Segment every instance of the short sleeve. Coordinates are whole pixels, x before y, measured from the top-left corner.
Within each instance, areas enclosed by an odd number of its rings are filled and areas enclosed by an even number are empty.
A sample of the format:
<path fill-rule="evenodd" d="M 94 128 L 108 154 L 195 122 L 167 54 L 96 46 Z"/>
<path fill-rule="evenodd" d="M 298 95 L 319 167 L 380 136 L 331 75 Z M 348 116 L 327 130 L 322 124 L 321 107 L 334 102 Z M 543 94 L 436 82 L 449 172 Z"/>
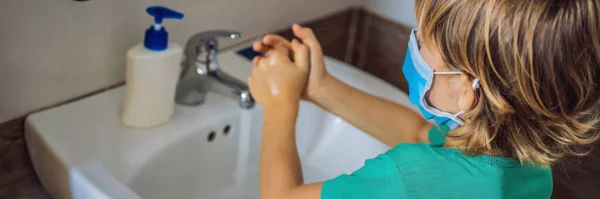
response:
<path fill-rule="evenodd" d="M 400 170 L 388 154 L 382 154 L 376 158 L 365 161 L 365 165 L 361 168 L 350 175 L 341 175 L 333 179 L 325 181 L 322 187 L 321 194 L 321 199 L 371 199 L 375 198 L 380 199 L 397 199 L 408 198 Z"/>

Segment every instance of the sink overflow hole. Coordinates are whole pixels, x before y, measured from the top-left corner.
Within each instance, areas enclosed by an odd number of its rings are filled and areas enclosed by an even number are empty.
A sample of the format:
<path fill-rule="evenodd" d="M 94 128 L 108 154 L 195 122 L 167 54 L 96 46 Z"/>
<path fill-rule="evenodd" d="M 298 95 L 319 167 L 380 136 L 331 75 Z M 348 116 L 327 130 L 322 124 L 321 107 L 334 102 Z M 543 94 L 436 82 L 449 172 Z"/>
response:
<path fill-rule="evenodd" d="M 207 142 L 212 142 L 215 138 L 216 137 L 216 133 L 213 131 L 211 131 L 208 135 L 207 140 L 209 141 Z"/>
<path fill-rule="evenodd" d="M 223 130 L 223 134 L 226 135 L 228 135 L 231 127 L 230 125 L 226 125 Z"/>

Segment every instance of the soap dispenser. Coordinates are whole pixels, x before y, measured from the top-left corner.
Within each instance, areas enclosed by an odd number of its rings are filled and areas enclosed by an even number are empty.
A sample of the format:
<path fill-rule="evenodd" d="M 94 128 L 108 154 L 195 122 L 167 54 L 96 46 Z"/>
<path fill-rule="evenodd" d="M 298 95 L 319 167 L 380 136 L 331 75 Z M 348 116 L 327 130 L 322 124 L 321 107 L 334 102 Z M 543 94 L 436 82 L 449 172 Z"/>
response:
<path fill-rule="evenodd" d="M 147 8 L 147 13 L 154 17 L 154 23 L 150 28 L 146 30 L 143 44 L 136 45 L 127 51 L 126 60 L 126 80 L 124 106 L 122 112 L 122 122 L 127 126 L 143 128 L 157 126 L 168 122 L 174 111 L 175 106 L 174 101 L 176 86 L 180 73 L 180 62 L 182 58 L 182 47 L 169 41 L 167 32 L 162 24 L 164 19 L 182 19 L 184 15 L 178 12 L 165 7 L 157 6 L 152 6 Z"/>

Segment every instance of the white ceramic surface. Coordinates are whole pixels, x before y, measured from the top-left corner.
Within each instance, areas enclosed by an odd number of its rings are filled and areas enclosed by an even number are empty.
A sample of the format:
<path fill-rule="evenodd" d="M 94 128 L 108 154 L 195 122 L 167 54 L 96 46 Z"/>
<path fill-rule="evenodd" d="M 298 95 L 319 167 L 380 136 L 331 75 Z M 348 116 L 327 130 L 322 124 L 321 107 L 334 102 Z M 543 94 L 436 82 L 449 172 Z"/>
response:
<path fill-rule="evenodd" d="M 123 126 L 119 118 L 124 89 L 120 87 L 62 106 L 34 114 L 26 119 L 26 137 L 30 154 L 36 170 L 44 186 L 55 198 L 159 198 L 191 198 L 206 199 L 233 198 L 258 198 L 258 160 L 261 136 L 262 108 L 258 106 L 250 110 L 241 110 L 235 101 L 215 94 L 208 94 L 205 104 L 197 107 L 187 107 L 177 106 L 173 118 L 166 125 L 149 129 L 136 129 Z M 297 140 L 304 171 L 305 183 L 329 179 L 343 173 L 350 173 L 363 165 L 363 161 L 386 151 L 388 147 L 339 118 L 310 103 L 302 102 L 297 125 Z M 325 58 L 329 72 L 355 87 L 402 104 L 409 104 L 407 95 L 381 80 L 348 65 L 330 58 Z M 219 58 L 222 68 L 241 80 L 245 80 L 251 69 L 251 62 L 230 51 L 221 54 Z M 222 130 L 229 125 L 231 129 L 226 136 Z M 212 131 L 215 135 L 211 143 L 207 140 Z"/>

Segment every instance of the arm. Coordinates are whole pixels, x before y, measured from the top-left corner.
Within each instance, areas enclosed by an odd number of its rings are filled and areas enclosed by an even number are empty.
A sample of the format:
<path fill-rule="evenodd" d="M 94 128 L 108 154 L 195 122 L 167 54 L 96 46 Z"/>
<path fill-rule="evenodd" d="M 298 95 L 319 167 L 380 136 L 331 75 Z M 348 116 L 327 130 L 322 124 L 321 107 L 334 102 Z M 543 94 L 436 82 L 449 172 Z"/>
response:
<path fill-rule="evenodd" d="M 266 199 L 272 199 L 287 198 L 292 199 L 296 198 L 301 199 L 319 199 L 322 183 L 303 185 L 303 178 L 296 146 L 295 135 L 295 126 L 298 109 L 298 103 L 295 104 L 279 105 L 274 108 L 269 108 L 265 107 L 263 129 L 263 136 L 260 159 L 260 188 L 261 198 Z"/>
<path fill-rule="evenodd" d="M 339 116 L 361 130 L 368 133 L 375 138 L 392 147 L 402 142 L 428 142 L 428 132 L 432 125 L 425 120 L 419 115 L 408 108 L 399 104 L 365 93 L 348 85 L 327 73 L 320 44 L 310 28 L 304 28 L 295 24 L 292 28 L 295 34 L 310 50 L 310 72 L 307 87 L 304 92 L 304 98 L 315 103 L 322 108 Z M 291 45 L 288 41 L 281 37 L 273 35 L 266 35 L 262 42 L 258 42 L 254 44 L 254 49 L 263 52 L 273 48 L 273 46 L 284 46 L 291 50 Z"/>
<path fill-rule="evenodd" d="M 337 115 L 363 131 L 368 133 L 389 146 L 393 147 L 402 142 L 428 142 L 428 132 L 432 125 L 415 112 L 408 108 L 399 104 L 369 94 L 352 87 L 332 76 L 328 76 L 323 79 L 323 84 L 313 95 L 312 101 L 324 109 Z"/>
<path fill-rule="evenodd" d="M 307 80 L 309 68 L 308 61 L 308 48 L 295 40 L 292 45 L 296 62 L 292 63 L 289 59 L 287 49 L 283 48 L 276 48 L 266 53 L 266 57 L 253 59 L 254 66 L 252 73 L 248 79 L 248 83 L 253 96 L 264 108 L 264 119 L 259 172 L 260 194 L 262 199 L 278 199 L 282 198 L 301 199 L 319 199 L 320 197 L 322 183 L 303 185 L 303 179 L 300 161 L 298 155 L 295 138 L 295 126 L 298 113 L 299 102 Z"/>

